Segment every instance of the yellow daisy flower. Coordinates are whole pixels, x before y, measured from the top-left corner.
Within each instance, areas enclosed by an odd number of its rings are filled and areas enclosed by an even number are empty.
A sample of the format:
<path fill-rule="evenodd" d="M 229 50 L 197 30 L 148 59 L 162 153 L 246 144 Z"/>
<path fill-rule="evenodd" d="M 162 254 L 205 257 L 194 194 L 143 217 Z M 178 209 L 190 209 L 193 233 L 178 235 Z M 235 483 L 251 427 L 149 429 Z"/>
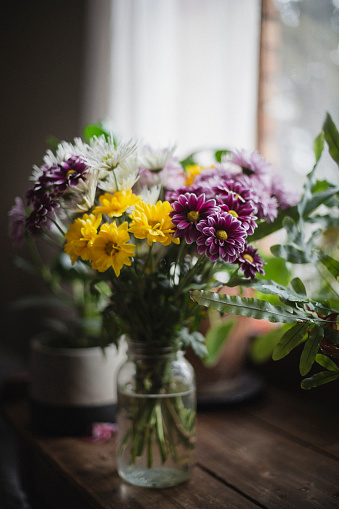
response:
<path fill-rule="evenodd" d="M 193 184 L 195 177 L 200 174 L 203 168 L 200 166 L 196 164 L 192 165 L 189 165 L 185 168 L 186 174 L 185 186 L 191 186 L 189 185 Z"/>
<path fill-rule="evenodd" d="M 193 184 L 196 177 L 203 171 L 214 167 L 213 166 L 209 167 L 207 167 L 200 166 L 197 164 L 193 164 L 195 165 L 188 165 L 185 169 L 186 175 L 185 184 L 187 187 Z"/>
<path fill-rule="evenodd" d="M 172 242 L 179 244 L 181 240 L 173 237 L 174 230 L 174 226 L 171 221 L 169 214 L 173 209 L 168 201 L 158 201 L 156 205 L 143 202 L 136 205 L 135 209 L 131 215 L 132 222 L 131 222 L 129 230 L 137 239 L 147 239 L 148 244 L 151 246 L 153 242 L 159 242 L 165 246 L 169 245 Z"/>
<path fill-rule="evenodd" d="M 141 201 L 141 197 L 133 194 L 131 189 L 127 191 L 123 190 L 119 191 L 113 194 L 107 193 L 99 197 L 99 199 L 101 205 L 96 207 L 93 212 L 95 215 L 100 214 L 106 214 L 110 217 L 119 217 L 130 207 Z"/>
<path fill-rule="evenodd" d="M 84 260 L 91 260 L 91 247 L 97 234 L 97 230 L 101 222 L 102 215 L 96 216 L 92 214 L 84 214 L 82 218 L 78 218 L 70 225 L 66 234 L 65 235 L 67 241 L 64 247 L 65 254 L 69 254 L 73 265 L 79 256 Z"/>
<path fill-rule="evenodd" d="M 92 250 L 92 267 L 102 273 L 112 267 L 117 277 L 119 276 L 121 270 L 124 265 L 130 266 L 131 262 L 130 257 L 134 257 L 134 251 L 135 245 L 128 243 L 130 239 L 128 231 L 128 223 L 126 222 L 117 227 L 116 221 L 110 224 L 107 223 L 103 224 L 96 238 L 93 243 Z"/>

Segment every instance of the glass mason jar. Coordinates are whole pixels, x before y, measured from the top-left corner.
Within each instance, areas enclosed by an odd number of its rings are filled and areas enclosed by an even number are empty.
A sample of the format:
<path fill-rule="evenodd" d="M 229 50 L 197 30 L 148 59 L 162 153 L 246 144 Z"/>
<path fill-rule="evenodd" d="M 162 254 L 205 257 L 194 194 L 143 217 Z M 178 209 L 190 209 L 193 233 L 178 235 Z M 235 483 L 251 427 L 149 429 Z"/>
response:
<path fill-rule="evenodd" d="M 117 379 L 117 416 L 118 428 L 117 465 L 119 475 L 128 482 L 135 485 L 155 488 L 172 486 L 189 479 L 195 460 L 195 448 L 196 396 L 194 372 L 189 362 L 185 359 L 182 351 L 170 347 L 160 348 L 138 343 L 128 342 L 127 360 L 120 368 Z"/>

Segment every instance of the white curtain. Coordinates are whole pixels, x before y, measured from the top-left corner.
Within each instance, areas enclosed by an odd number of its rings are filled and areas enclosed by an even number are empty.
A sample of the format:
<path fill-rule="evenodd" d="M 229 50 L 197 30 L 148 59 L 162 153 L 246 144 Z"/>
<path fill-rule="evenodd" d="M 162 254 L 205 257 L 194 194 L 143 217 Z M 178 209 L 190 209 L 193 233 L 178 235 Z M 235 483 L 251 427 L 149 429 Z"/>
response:
<path fill-rule="evenodd" d="M 109 101 L 109 116 L 123 137 L 138 137 L 156 145 L 176 142 L 180 151 L 187 151 L 204 146 L 236 146 L 255 149 L 260 20 L 260 1 L 253 0 L 113 0 L 112 21 L 111 91 Z"/>
<path fill-rule="evenodd" d="M 184 154 L 197 148 L 210 147 L 234 147 L 254 149 L 256 142 L 256 129 L 260 20 L 260 0 L 112 0 L 111 11 L 111 44 L 109 62 L 110 73 L 106 115 L 122 138 L 136 137 L 157 146 L 176 142 L 179 152 Z M 101 93 L 92 85 L 92 100 L 96 104 L 93 95 Z"/>

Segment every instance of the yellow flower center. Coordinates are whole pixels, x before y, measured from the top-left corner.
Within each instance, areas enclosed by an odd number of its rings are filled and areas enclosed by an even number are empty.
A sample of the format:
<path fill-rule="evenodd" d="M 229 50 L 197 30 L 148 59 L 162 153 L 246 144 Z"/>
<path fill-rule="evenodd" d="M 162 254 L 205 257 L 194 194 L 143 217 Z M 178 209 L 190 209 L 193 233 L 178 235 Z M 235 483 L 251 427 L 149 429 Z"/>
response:
<path fill-rule="evenodd" d="M 199 217 L 199 212 L 194 210 L 192 210 L 187 214 L 187 218 L 189 222 L 194 222 L 198 221 Z"/>
<path fill-rule="evenodd" d="M 216 233 L 217 238 L 220 240 L 227 240 L 228 236 L 226 232 L 223 230 L 218 230 Z"/>
<path fill-rule="evenodd" d="M 75 173 L 75 170 L 70 170 L 68 171 L 66 176 L 69 177 L 70 175 Z"/>
<path fill-rule="evenodd" d="M 108 241 L 105 247 L 105 251 L 108 256 L 112 256 L 118 252 L 119 250 L 116 244 L 111 241 Z"/>
<path fill-rule="evenodd" d="M 244 257 L 244 259 L 250 262 L 251 263 L 253 263 L 253 257 L 251 255 L 247 254 L 245 254 Z"/>
<path fill-rule="evenodd" d="M 106 155 L 102 157 L 102 162 L 108 162 L 112 157 L 113 159 L 113 154 L 111 153 L 107 153 Z"/>
<path fill-rule="evenodd" d="M 156 220 L 149 220 L 148 223 L 150 227 L 152 230 L 156 230 L 161 228 L 162 223 Z"/>
<path fill-rule="evenodd" d="M 110 165 L 110 170 L 115 170 L 118 165 L 118 164 L 113 165 L 111 161 L 114 157 L 114 154 L 112 153 L 108 153 L 103 157 L 101 158 L 102 162 L 107 164 Z"/>
<path fill-rule="evenodd" d="M 233 217 L 238 218 L 239 217 L 237 213 L 233 210 L 229 210 L 229 212 Z"/>

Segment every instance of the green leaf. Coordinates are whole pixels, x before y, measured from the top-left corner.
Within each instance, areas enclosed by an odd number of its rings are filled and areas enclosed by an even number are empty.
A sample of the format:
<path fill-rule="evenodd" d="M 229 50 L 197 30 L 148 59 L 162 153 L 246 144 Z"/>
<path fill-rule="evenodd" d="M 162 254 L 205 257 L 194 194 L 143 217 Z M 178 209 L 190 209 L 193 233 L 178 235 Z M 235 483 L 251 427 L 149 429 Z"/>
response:
<path fill-rule="evenodd" d="M 291 245 L 275 245 L 270 248 L 273 255 L 284 259 L 292 263 L 297 264 L 301 264 L 310 263 L 310 259 L 306 252 L 295 246 Z"/>
<path fill-rule="evenodd" d="M 198 357 L 202 358 L 206 356 L 208 352 L 205 343 L 205 337 L 198 331 L 190 331 L 185 327 L 178 330 L 178 341 L 182 344 L 184 349 L 186 349 L 190 346 Z"/>
<path fill-rule="evenodd" d="M 311 189 L 313 194 L 321 192 L 326 190 L 330 187 L 333 187 L 329 182 L 325 180 L 321 180 L 320 182 L 318 179 L 312 187 L 312 189 Z"/>
<path fill-rule="evenodd" d="M 320 253 L 318 258 L 321 263 L 326 267 L 333 276 L 337 279 L 339 278 L 339 261 L 334 259 L 331 257 L 323 253 Z"/>
<path fill-rule="evenodd" d="M 283 219 L 282 225 L 287 232 L 289 240 L 294 243 L 300 245 L 302 242 L 302 234 L 298 228 L 295 222 L 291 217 L 288 216 Z"/>
<path fill-rule="evenodd" d="M 275 347 L 280 340 L 283 334 L 290 328 L 291 328 L 291 324 L 285 324 L 280 327 L 276 328 L 265 334 L 260 335 L 254 338 L 250 344 L 250 351 L 249 353 L 251 358 L 254 363 L 260 364 L 267 361 L 271 358 L 273 351 Z"/>
<path fill-rule="evenodd" d="M 214 155 L 217 162 L 221 162 L 223 156 L 229 154 L 229 150 L 227 150 L 223 149 L 225 150 L 220 150 L 216 151 Z"/>
<path fill-rule="evenodd" d="M 207 355 L 204 359 L 204 363 L 208 366 L 213 366 L 217 361 L 222 348 L 225 343 L 232 328 L 233 328 L 234 322 L 233 320 L 224 320 L 214 325 L 210 328 L 205 336 L 205 342 L 207 350 Z"/>
<path fill-rule="evenodd" d="M 325 330 L 325 336 L 327 340 L 336 345 L 339 345 L 339 330 L 334 329 L 329 327 L 326 327 Z"/>
<path fill-rule="evenodd" d="M 284 218 L 288 216 L 297 221 L 299 217 L 299 210 L 302 217 L 306 218 L 323 203 L 339 192 L 339 187 L 337 186 L 330 187 L 320 192 L 313 194 L 310 192 L 314 185 L 313 180 L 313 173 L 315 169 L 314 167 L 308 176 L 307 184 L 304 191 L 305 195 L 299 205 L 280 211 L 276 219 L 270 223 L 264 222 L 260 223 L 251 236 L 251 242 L 259 240 L 262 238 L 267 236 L 282 228 Z"/>
<path fill-rule="evenodd" d="M 322 354 L 317 354 L 316 358 L 316 362 L 321 366 L 327 369 L 328 370 L 336 372 L 339 372 L 339 366 L 327 356 Z"/>
<path fill-rule="evenodd" d="M 93 124 L 95 125 L 89 125 L 84 128 L 84 135 L 87 140 L 89 140 L 95 136 L 98 137 L 102 135 L 104 135 L 106 139 L 106 141 L 110 134 L 99 125 L 97 124 Z"/>
<path fill-rule="evenodd" d="M 286 261 L 281 258 L 279 258 L 272 256 L 262 256 L 266 263 L 264 268 L 265 270 L 265 276 L 257 274 L 257 279 L 273 280 L 277 283 L 281 285 L 287 286 L 290 280 L 291 275 L 286 265 Z"/>
<path fill-rule="evenodd" d="M 307 298 L 306 294 L 301 294 L 295 292 L 289 288 L 278 284 L 274 281 L 270 280 L 258 280 L 252 283 L 253 288 L 263 293 L 278 295 L 281 299 L 293 302 L 308 302 L 309 299 Z"/>
<path fill-rule="evenodd" d="M 330 115 L 329 116 L 328 112 L 323 126 L 324 137 L 328 145 L 330 155 L 335 162 L 339 165 L 339 134 L 337 129 Z"/>
<path fill-rule="evenodd" d="M 296 277 L 291 280 L 291 283 L 290 283 L 294 291 L 299 295 L 303 297 L 307 298 L 306 288 L 300 278 Z"/>
<path fill-rule="evenodd" d="M 185 168 L 188 166 L 192 166 L 196 164 L 197 164 L 194 158 L 195 153 L 192 153 L 179 163 Z"/>
<path fill-rule="evenodd" d="M 46 140 L 47 145 L 49 146 L 51 150 L 57 150 L 59 143 L 60 145 L 60 140 L 54 136 L 53 135 L 49 135 Z"/>
<path fill-rule="evenodd" d="M 274 221 L 270 223 L 266 221 L 258 224 L 258 226 L 253 233 L 250 238 L 251 242 L 259 240 L 281 229 L 284 218 L 288 216 L 296 220 L 298 219 L 298 214 L 297 205 L 284 210 L 280 210 L 277 217 Z"/>
<path fill-rule="evenodd" d="M 230 313 L 250 317 L 256 319 L 265 319 L 274 323 L 292 323 L 298 320 L 308 320 L 306 313 L 296 312 L 292 313 L 281 306 L 275 306 L 263 300 L 241 297 L 200 290 L 190 292 L 191 299 L 201 305 L 215 309 L 222 313 Z"/>
<path fill-rule="evenodd" d="M 322 204 L 324 203 L 330 198 L 339 192 L 339 186 L 333 186 L 321 192 L 312 195 L 312 197 L 307 201 L 304 209 L 302 215 L 304 218 L 306 217 L 317 208 Z"/>
<path fill-rule="evenodd" d="M 335 373 L 330 371 L 324 371 L 316 374 L 309 378 L 304 379 L 301 383 L 301 387 L 306 390 L 328 383 L 335 380 L 339 379 L 339 372 Z"/>
<path fill-rule="evenodd" d="M 306 375 L 310 370 L 312 366 L 316 359 L 316 356 L 319 350 L 319 346 L 324 336 L 324 331 L 323 327 L 314 326 L 314 327 L 311 331 L 303 349 L 300 360 L 300 372 L 302 376 Z"/>
<path fill-rule="evenodd" d="M 314 152 L 316 160 L 317 163 L 320 160 L 322 153 L 324 149 L 324 135 L 323 130 L 317 137 L 314 142 L 313 147 Z"/>
<path fill-rule="evenodd" d="M 302 323 L 297 323 L 284 334 L 276 346 L 273 352 L 272 356 L 273 360 L 280 360 L 291 352 L 294 348 L 300 344 L 304 337 L 310 325 L 310 322 L 300 322 Z"/>
<path fill-rule="evenodd" d="M 326 214 L 322 215 L 316 215 L 309 218 L 308 218 L 307 222 L 312 223 L 316 223 L 319 227 L 320 225 L 325 229 L 333 226 L 336 227 L 338 226 L 338 218 L 332 215 Z"/>

